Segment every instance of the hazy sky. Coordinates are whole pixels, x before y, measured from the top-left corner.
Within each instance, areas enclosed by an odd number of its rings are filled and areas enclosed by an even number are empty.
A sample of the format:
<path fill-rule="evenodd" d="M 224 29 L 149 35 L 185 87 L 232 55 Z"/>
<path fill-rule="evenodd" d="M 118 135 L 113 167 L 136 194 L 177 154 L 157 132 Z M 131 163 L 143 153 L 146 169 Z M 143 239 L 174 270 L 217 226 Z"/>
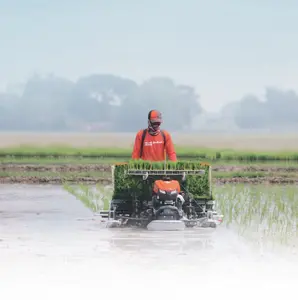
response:
<path fill-rule="evenodd" d="M 120 75 L 133 79 L 139 82 L 151 76 L 171 76 L 176 82 L 194 85 L 201 97 L 201 103 L 206 109 L 215 111 L 227 102 L 237 100 L 247 93 L 263 94 L 266 86 L 298 89 L 298 0 L 204 0 L 84 0 L 0 0 L 0 85 L 24 81 L 35 72 L 43 74 L 52 73 L 73 79 L 96 72 Z"/>

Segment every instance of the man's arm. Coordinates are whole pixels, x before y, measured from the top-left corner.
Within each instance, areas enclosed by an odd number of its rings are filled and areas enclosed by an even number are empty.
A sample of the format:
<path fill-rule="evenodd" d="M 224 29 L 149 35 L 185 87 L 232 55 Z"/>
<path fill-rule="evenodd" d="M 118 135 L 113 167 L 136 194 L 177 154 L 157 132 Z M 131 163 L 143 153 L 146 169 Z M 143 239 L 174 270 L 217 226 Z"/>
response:
<path fill-rule="evenodd" d="M 141 132 L 140 130 L 136 135 L 135 139 L 134 146 L 132 154 L 132 159 L 140 159 L 140 154 L 141 140 L 140 132 Z"/>
<path fill-rule="evenodd" d="M 165 133 L 166 141 L 166 152 L 169 159 L 169 160 L 173 161 L 177 161 L 177 158 L 174 145 L 170 134 L 166 131 Z"/>

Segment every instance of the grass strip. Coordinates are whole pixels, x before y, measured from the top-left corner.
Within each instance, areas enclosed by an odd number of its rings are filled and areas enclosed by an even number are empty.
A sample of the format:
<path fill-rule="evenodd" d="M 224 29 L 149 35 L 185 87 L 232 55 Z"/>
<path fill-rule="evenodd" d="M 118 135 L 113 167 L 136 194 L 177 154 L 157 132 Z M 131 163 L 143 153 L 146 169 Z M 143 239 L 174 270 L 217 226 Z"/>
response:
<path fill-rule="evenodd" d="M 124 158 L 99 158 L 95 157 L 91 158 L 81 157 L 25 157 L 17 157 L 9 156 L 0 158 L 0 164 L 5 165 L 5 164 L 26 165 L 63 165 L 67 164 L 76 165 L 84 164 L 85 165 L 99 164 L 104 165 L 110 165 L 121 162 L 127 160 Z M 212 167 L 223 166 L 243 166 L 247 167 L 251 166 L 268 167 L 298 167 L 298 161 L 293 161 L 289 160 L 283 161 L 284 160 L 270 161 L 242 161 L 232 160 L 228 161 L 222 160 L 210 160 L 206 159 L 205 161 L 211 163 Z M 194 158 L 189 160 L 195 160 Z"/>
<path fill-rule="evenodd" d="M 95 159 L 130 160 L 132 149 L 114 148 L 99 148 L 95 147 L 85 148 L 76 148 L 63 146 L 39 147 L 20 145 L 19 147 L 7 148 L 0 148 L 0 158 L 45 158 L 49 159 L 60 158 L 84 158 Z M 273 151 L 263 152 L 259 151 L 251 152 L 236 151 L 231 149 L 217 149 L 199 148 L 177 147 L 176 149 L 179 160 L 186 160 L 195 159 L 199 160 L 220 161 L 260 162 L 273 161 L 293 161 L 298 162 L 298 152 L 284 151 L 285 152 L 277 151 Z"/>

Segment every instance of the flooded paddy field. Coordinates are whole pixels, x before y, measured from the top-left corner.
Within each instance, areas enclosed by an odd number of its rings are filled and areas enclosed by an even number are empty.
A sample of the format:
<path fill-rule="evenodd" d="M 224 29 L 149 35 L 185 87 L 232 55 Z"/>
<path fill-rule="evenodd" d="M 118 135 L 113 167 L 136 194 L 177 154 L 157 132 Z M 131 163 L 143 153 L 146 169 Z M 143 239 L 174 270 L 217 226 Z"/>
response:
<path fill-rule="evenodd" d="M 298 278 L 298 260 L 296 252 L 296 237 L 292 237 L 287 244 L 264 245 L 265 239 L 252 227 L 252 234 L 240 235 L 237 229 L 237 224 L 223 224 L 215 230 L 211 229 L 192 229 L 181 232 L 153 232 L 129 229 L 105 229 L 99 219 L 78 200 L 58 185 L 37 185 L 1 184 L 0 189 L 0 288 L 3 299 L 80 299 L 88 297 L 115 299 L 120 297 L 126 299 L 156 299 L 176 297 L 218 297 L 226 299 L 260 299 L 266 297 L 273 299 L 297 295 L 296 283 Z M 216 194 L 224 198 L 224 187 Z M 292 215 L 295 206 L 291 206 Z"/>

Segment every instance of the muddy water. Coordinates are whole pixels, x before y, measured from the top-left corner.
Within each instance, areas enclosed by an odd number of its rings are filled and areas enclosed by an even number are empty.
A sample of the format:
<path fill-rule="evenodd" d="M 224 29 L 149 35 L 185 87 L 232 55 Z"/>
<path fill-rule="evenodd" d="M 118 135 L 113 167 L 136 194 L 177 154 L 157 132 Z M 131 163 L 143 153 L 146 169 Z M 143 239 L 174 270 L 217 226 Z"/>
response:
<path fill-rule="evenodd" d="M 298 278 L 298 259 L 291 249 L 266 249 L 265 253 L 257 243 L 252 243 L 240 237 L 234 232 L 224 226 L 215 230 L 191 230 L 177 233 L 111 229 L 103 229 L 98 219 L 94 218 L 91 212 L 72 196 L 63 191 L 59 186 L 7 185 L 0 185 L 0 289 L 3 299 L 20 299 L 28 296 L 32 299 L 81 299 L 85 297 L 113 299 L 121 297 L 125 299 L 157 299 L 174 297 L 181 298 L 190 296 L 198 298 L 208 295 L 212 298 L 237 299 L 260 299 L 265 296 L 271 299 L 297 295 L 296 287 Z"/>

